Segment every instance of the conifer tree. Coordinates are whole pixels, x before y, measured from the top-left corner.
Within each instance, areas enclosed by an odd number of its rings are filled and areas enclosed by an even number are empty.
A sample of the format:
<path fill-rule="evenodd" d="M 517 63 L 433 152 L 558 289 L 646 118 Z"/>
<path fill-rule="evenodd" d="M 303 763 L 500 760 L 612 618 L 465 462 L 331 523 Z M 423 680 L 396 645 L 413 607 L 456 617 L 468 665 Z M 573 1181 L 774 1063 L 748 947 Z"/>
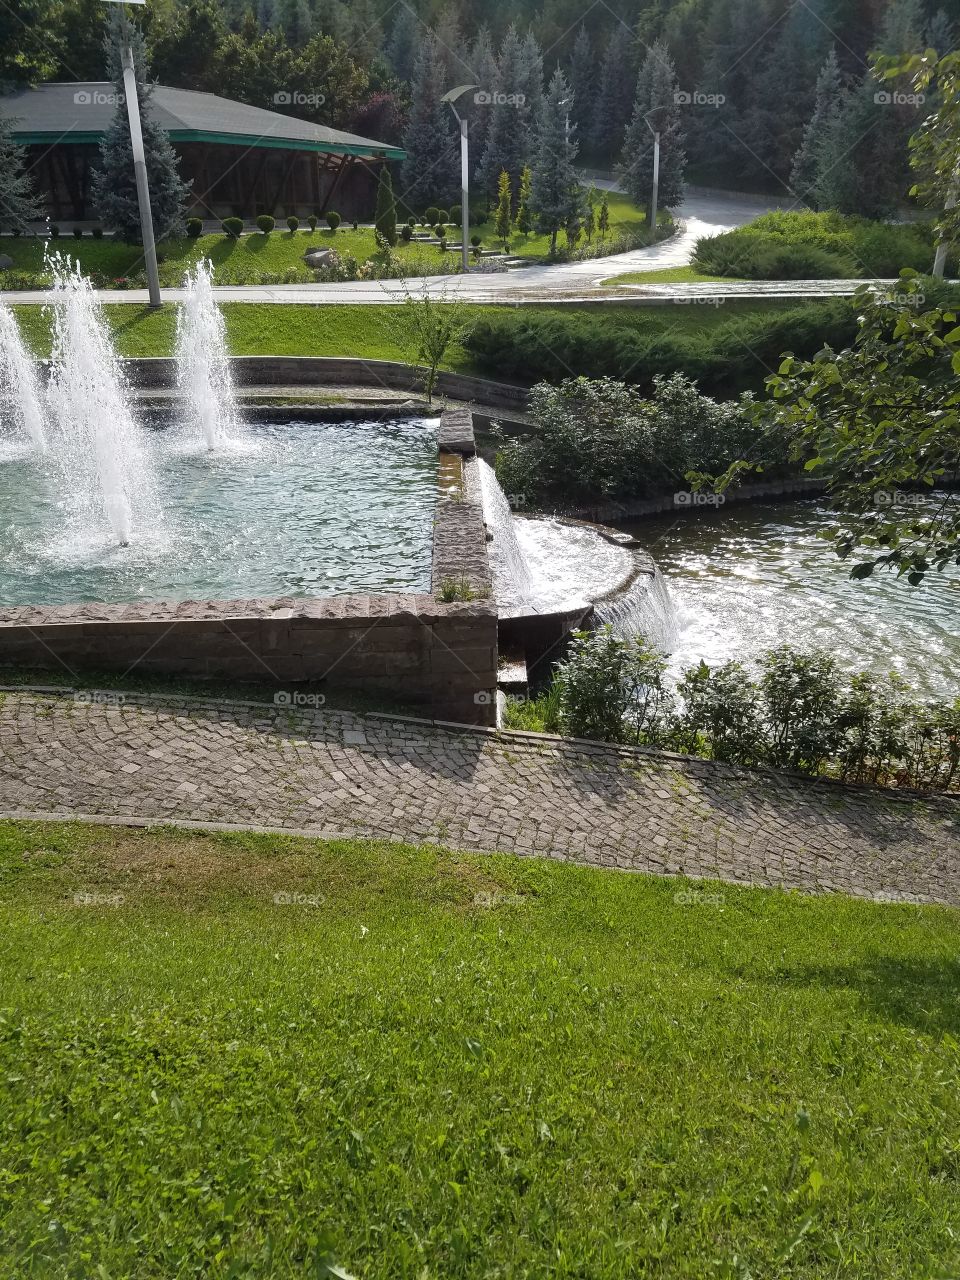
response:
<path fill-rule="evenodd" d="M 666 46 L 657 41 L 649 50 L 638 75 L 632 120 L 626 132 L 621 160 L 623 186 L 637 205 L 641 207 L 649 203 L 652 193 L 654 146 L 654 131 L 660 132 L 659 207 L 671 207 L 682 203 L 684 193 L 685 141 L 680 119 L 675 71 Z"/>
<path fill-rule="evenodd" d="M 495 229 L 497 237 L 501 240 L 505 252 L 509 247 L 509 242 L 512 226 L 511 190 L 509 174 L 505 171 L 501 171 L 498 183 L 498 198 L 495 217 Z"/>
<path fill-rule="evenodd" d="M 395 199 L 390 171 L 387 165 L 383 164 L 380 169 L 378 184 L 375 217 L 375 229 L 391 247 L 397 244 L 397 216 Z"/>
<path fill-rule="evenodd" d="M 516 228 L 525 236 L 529 235 L 533 228 L 533 221 L 531 207 L 531 195 L 532 177 L 530 167 L 525 165 L 520 174 L 516 216 Z"/>
<path fill-rule="evenodd" d="M 573 105 L 568 84 L 561 70 L 557 67 L 544 98 L 534 163 L 532 167 L 531 202 L 539 229 L 551 236 L 550 253 L 555 255 L 558 230 L 577 221 L 581 216 L 584 200 L 583 190 L 574 167 L 578 146 L 574 138 L 575 126 L 569 123 Z"/>
<path fill-rule="evenodd" d="M 21 231 L 26 228 L 27 224 L 41 217 L 40 207 L 28 173 L 25 169 L 25 152 L 12 138 L 13 120 L 0 116 L 0 227 Z"/>
<path fill-rule="evenodd" d="M 804 131 L 802 143 L 794 158 L 790 181 L 794 192 L 800 200 L 818 208 L 817 188 L 822 160 L 839 119 L 844 96 L 841 73 L 835 50 L 831 49 L 817 79 L 814 111 Z"/>

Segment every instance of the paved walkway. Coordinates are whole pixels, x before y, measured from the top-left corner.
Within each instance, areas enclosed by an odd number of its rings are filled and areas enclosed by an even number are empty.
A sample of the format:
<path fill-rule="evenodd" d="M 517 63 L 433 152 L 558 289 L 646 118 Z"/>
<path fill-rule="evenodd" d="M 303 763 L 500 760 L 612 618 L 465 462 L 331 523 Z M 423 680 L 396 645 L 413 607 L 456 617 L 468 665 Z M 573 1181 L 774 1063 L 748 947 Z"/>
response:
<path fill-rule="evenodd" d="M 259 826 L 315 834 L 438 841 L 455 848 L 548 856 L 599 866 L 900 899 L 960 903 L 960 802 L 910 800 L 670 757 L 520 735 L 474 732 L 395 718 L 331 712 L 302 713 L 250 705 L 128 696 L 121 705 L 75 701 L 71 695 L 0 694 L 0 812 L 4 816 L 69 815 Z"/>

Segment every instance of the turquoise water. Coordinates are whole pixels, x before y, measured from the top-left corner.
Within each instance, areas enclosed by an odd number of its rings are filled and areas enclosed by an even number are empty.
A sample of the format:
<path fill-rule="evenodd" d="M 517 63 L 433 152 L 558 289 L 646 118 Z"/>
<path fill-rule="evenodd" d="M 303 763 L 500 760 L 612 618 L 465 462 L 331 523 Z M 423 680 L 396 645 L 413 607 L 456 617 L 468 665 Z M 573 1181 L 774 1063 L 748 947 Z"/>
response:
<path fill-rule="evenodd" d="M 845 668 L 897 672 L 924 696 L 956 698 L 960 693 L 960 577 L 955 571 L 929 575 L 924 585 L 915 587 L 889 573 L 878 573 L 863 582 L 849 579 L 850 562 L 841 561 L 819 535 L 831 522 L 829 511 L 818 504 L 794 502 L 776 505 L 743 505 L 691 516 L 646 520 L 626 525 L 658 561 L 676 607 L 676 632 L 671 654 L 674 669 L 706 661 L 711 665 L 733 659 L 748 660 L 763 649 L 782 643 L 828 649 Z"/>
<path fill-rule="evenodd" d="M 411 419 L 381 422 L 261 424 L 247 427 L 233 447 L 209 454 L 188 443 L 173 426 L 144 432 L 155 480 L 129 547 L 116 546 L 101 512 L 80 508 L 55 463 L 0 435 L 0 603 L 8 605 L 325 595 L 372 591 L 428 591 L 431 585 L 432 530 L 437 489 L 436 420 Z"/>

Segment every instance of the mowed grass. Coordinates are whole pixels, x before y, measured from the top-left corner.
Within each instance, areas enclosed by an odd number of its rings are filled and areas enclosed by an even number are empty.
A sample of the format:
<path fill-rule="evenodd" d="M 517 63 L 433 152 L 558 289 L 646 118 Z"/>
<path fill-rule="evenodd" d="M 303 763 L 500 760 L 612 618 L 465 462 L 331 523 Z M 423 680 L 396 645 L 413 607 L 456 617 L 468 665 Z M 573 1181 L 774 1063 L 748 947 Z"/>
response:
<path fill-rule="evenodd" d="M 793 895 L 606 872 L 543 861 L 457 856 L 437 848 L 8 822 L 0 826 L 0 1250 L 3 1275 L 113 1278 L 354 1276 L 363 1279 L 472 1277 L 883 1277 L 888 1280 L 953 1275 L 960 1264 L 959 915 L 947 909 Z"/>
<path fill-rule="evenodd" d="M 606 278 L 602 283 L 606 286 L 629 284 L 700 283 L 729 283 L 741 279 L 736 277 L 723 277 L 705 274 L 690 264 L 647 271 L 632 271 Z"/>
<path fill-rule="evenodd" d="M 397 307 L 387 304 L 331 305 L 236 303 L 220 303 L 226 321 L 228 344 L 232 354 L 355 356 L 360 358 L 413 361 L 416 352 L 399 341 L 396 322 Z M 600 321 L 611 319 L 638 329 L 666 331 L 706 332 L 729 319 L 797 306 L 797 302 L 766 301 L 762 304 L 736 300 L 722 304 L 633 306 L 606 305 L 578 310 Z M 175 340 L 176 306 L 166 305 L 157 312 L 140 305 L 123 303 L 103 307 L 119 355 L 133 357 L 171 355 Z M 46 357 L 50 350 L 49 314 L 41 305 L 15 304 L 13 308 L 26 342 L 37 356 Z M 462 309 L 467 323 L 477 318 L 514 309 L 475 303 Z M 463 348 L 456 344 L 449 349 L 443 368 L 470 370 L 470 365 Z M 525 311 L 572 313 L 574 307 L 524 307 Z"/>

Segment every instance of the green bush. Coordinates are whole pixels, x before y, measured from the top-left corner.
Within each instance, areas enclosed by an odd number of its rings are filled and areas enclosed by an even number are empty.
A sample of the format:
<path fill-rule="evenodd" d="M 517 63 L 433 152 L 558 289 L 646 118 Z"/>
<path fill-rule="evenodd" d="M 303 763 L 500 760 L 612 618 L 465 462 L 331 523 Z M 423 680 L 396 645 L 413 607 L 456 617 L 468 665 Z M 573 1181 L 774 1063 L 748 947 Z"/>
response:
<path fill-rule="evenodd" d="M 403 223 L 400 229 L 400 238 L 404 243 L 408 243 L 411 241 L 413 232 L 409 224 Z"/>
<path fill-rule="evenodd" d="M 656 375 L 671 368 L 697 381 L 703 391 L 722 395 L 760 387 L 772 369 L 776 369 L 784 350 L 809 359 L 826 344 L 838 349 L 850 345 L 856 333 L 856 313 L 847 301 L 838 300 L 745 317 L 731 318 L 703 334 L 674 333 L 638 329 L 630 318 L 519 311 L 479 318 L 463 337 L 463 344 L 475 366 L 496 376 L 528 383 L 540 379 L 558 381 L 575 369 L 589 377 L 625 377 L 633 384 L 649 388 Z"/>
<path fill-rule="evenodd" d="M 480 248 L 482 245 L 482 237 L 477 234 L 472 234 L 470 241 L 471 245 L 475 248 Z"/>
<path fill-rule="evenodd" d="M 287 217 L 286 224 L 290 232 L 293 233 L 297 231 L 300 225 L 300 222 L 298 217 L 292 215 Z"/>
<path fill-rule="evenodd" d="M 60 237 L 60 227 L 56 224 L 50 224 L 49 229 L 49 234 L 51 238 L 56 239 Z"/>
<path fill-rule="evenodd" d="M 234 216 L 224 220 L 222 224 L 222 230 L 228 237 L 235 238 L 239 238 L 243 231 L 244 223 L 242 218 Z"/>
<path fill-rule="evenodd" d="M 665 683 L 666 659 L 639 636 L 630 641 L 620 640 L 608 626 L 595 631 L 574 633 L 568 658 L 557 667 L 555 677 L 560 726 L 569 736 L 625 743 L 660 743 L 668 736 L 671 699 Z"/>
<path fill-rule="evenodd" d="M 341 216 L 338 212 L 331 210 L 327 212 L 325 216 L 328 226 L 332 232 L 336 232 L 342 221 Z"/>
<path fill-rule="evenodd" d="M 78 226 L 74 226 L 72 230 L 73 237 L 78 240 L 83 238 L 84 232 L 82 228 Z"/>
<path fill-rule="evenodd" d="M 316 214 L 311 214 L 307 219 L 307 223 L 310 231 L 315 233 L 318 223 L 318 218 Z"/>
<path fill-rule="evenodd" d="M 446 220 L 449 221 L 452 226 L 459 227 L 462 225 L 462 209 L 458 207 L 453 207 L 449 212 Z"/>
<path fill-rule="evenodd" d="M 437 221 L 440 223 L 447 223 L 450 219 L 450 215 L 448 210 L 442 208 L 438 208 L 437 213 Z"/>
<path fill-rule="evenodd" d="M 271 215 L 261 214 L 256 219 L 256 225 L 261 233 L 265 235 L 269 234 L 275 229 L 275 220 Z"/>
<path fill-rule="evenodd" d="M 203 229 L 203 222 L 201 218 L 197 217 L 190 217 L 186 223 L 186 233 L 189 238 L 197 239 L 201 234 Z"/>
<path fill-rule="evenodd" d="M 424 220 L 426 225 L 432 227 L 436 225 L 440 219 L 438 207 L 432 206 L 425 209 Z"/>
<path fill-rule="evenodd" d="M 95 240 L 102 240 L 104 235 L 103 228 L 99 226 L 92 228 L 92 235 Z"/>

